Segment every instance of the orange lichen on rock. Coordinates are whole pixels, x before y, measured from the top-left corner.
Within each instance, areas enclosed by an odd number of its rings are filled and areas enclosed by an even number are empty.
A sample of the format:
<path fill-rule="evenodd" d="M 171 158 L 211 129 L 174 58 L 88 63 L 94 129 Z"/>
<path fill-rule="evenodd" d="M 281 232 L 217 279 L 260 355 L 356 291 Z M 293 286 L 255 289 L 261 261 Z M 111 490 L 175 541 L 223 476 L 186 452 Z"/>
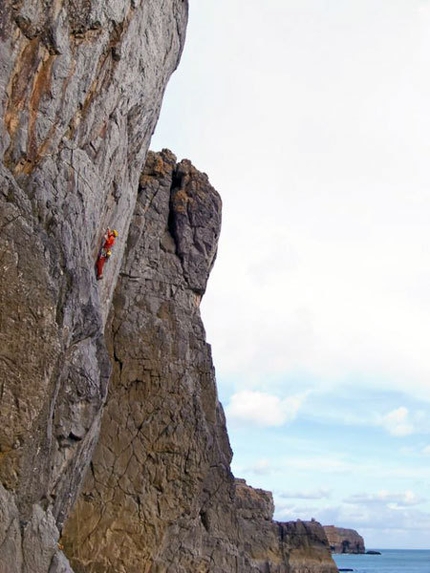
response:
<path fill-rule="evenodd" d="M 29 172 L 43 150 L 48 147 L 47 141 L 37 141 L 37 131 L 36 127 L 39 114 L 40 103 L 43 97 L 51 92 L 52 67 L 56 57 L 41 43 L 40 38 L 36 37 L 30 40 L 24 39 L 22 51 L 17 59 L 8 89 L 9 97 L 5 117 L 5 125 L 11 139 L 10 146 L 6 153 L 7 162 L 14 172 Z M 21 125 L 27 125 L 27 139 L 25 149 L 17 150 L 16 143 Z M 53 130 L 52 127 L 46 139 L 48 139 Z"/>

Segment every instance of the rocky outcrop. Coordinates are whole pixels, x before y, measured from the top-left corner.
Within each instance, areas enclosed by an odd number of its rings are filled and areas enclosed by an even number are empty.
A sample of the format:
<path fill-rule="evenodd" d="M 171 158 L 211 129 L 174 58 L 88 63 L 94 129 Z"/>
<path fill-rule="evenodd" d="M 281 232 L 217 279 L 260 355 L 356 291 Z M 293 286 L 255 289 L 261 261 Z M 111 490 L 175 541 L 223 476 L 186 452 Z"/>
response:
<path fill-rule="evenodd" d="M 365 547 L 363 538 L 356 530 L 338 527 L 331 525 L 327 526 L 324 526 L 324 530 L 327 536 L 331 551 L 335 553 L 346 553 L 361 554 L 365 553 Z"/>
<path fill-rule="evenodd" d="M 101 414 L 111 369 L 103 331 L 134 205 L 139 175 L 157 119 L 166 82 L 177 65 L 184 40 L 188 4 L 182 0 L 166 0 L 161 10 L 158 0 L 80 0 L 41 2 L 34 0 L 2 0 L 0 14 L 0 262 L 2 273 L 0 292 L 0 573 L 54 573 L 68 569 L 57 545 L 59 532 L 75 499 L 98 436 Z M 94 261 L 106 226 L 116 224 L 121 236 L 104 284 L 95 284 Z"/>
<path fill-rule="evenodd" d="M 142 169 L 168 78 L 179 62 L 185 34 L 187 2 L 183 0 L 55 0 L 51 2 L 3 0 L 0 15 L 0 261 L 2 272 L 0 299 L 0 573 L 59 573 L 210 572 L 331 573 L 336 571 L 327 548 L 315 532 L 319 525 L 273 523 L 273 501 L 270 494 L 235 481 L 230 470 L 231 453 L 222 408 L 218 401 L 212 360 L 198 308 L 216 253 L 221 214 L 218 194 L 188 160 L 178 163 L 172 153 L 150 154 L 142 175 Z M 101 282 L 95 280 L 94 264 L 106 226 L 118 228 L 120 235 Z"/>
<path fill-rule="evenodd" d="M 246 484 L 244 480 L 236 479 L 235 502 L 235 510 L 238 516 L 239 526 L 239 537 L 241 550 L 250 554 L 251 558 L 258 561 L 263 567 L 258 570 L 270 573 L 337 573 L 337 568 L 330 556 L 327 538 L 321 525 L 315 521 L 272 522 L 274 507 L 272 494 L 264 490 L 252 488 Z M 243 573 L 249 570 L 245 568 Z"/>
<path fill-rule="evenodd" d="M 296 522 L 279 523 L 281 538 L 285 544 L 285 549 L 289 556 L 288 560 L 290 573 L 309 573 L 313 572 L 330 573 L 337 573 L 337 568 L 332 559 L 327 559 L 327 554 L 329 550 L 328 542 L 324 530 L 320 524 L 314 520 L 308 521 L 297 520 Z"/>
<path fill-rule="evenodd" d="M 160 155 L 150 154 L 140 181 L 137 206 L 131 227 L 125 256 L 113 302 L 113 310 L 107 334 L 114 366 L 100 438 L 81 497 L 65 532 L 65 545 L 76 571 L 147 571 L 155 563 L 174 563 L 180 573 L 193 556 L 193 546 L 202 541 L 209 515 L 206 505 L 214 490 L 229 481 L 231 453 L 224 424 L 223 412 L 216 398 L 212 360 L 198 309 L 198 305 L 215 257 L 221 219 L 220 198 L 204 176 L 199 174 L 187 160 L 176 166 L 176 158 L 168 151 Z M 110 549 L 115 544 L 120 548 L 115 556 Z M 178 555 L 184 560 L 183 569 Z"/>
<path fill-rule="evenodd" d="M 234 480 L 230 470 L 231 452 L 222 408 L 218 400 L 213 365 L 199 311 L 199 303 L 215 258 L 221 221 L 221 200 L 204 174 L 200 173 L 187 160 L 177 164 L 173 154 L 166 150 L 159 154 L 150 153 L 140 181 L 138 200 L 106 335 L 115 362 L 99 440 L 81 496 L 64 532 L 63 543 L 76 573 L 153 571 L 192 572 L 301 572 L 289 565 L 290 549 L 302 546 L 305 529 L 298 536 L 295 525 L 273 523 L 273 500 L 270 493 L 248 487 L 243 480 Z M 321 573 L 335 571 L 326 540 L 320 547 L 310 570 Z M 308 541 L 302 555 L 315 556 L 314 545 Z M 325 537 L 320 526 L 320 540 Z"/>

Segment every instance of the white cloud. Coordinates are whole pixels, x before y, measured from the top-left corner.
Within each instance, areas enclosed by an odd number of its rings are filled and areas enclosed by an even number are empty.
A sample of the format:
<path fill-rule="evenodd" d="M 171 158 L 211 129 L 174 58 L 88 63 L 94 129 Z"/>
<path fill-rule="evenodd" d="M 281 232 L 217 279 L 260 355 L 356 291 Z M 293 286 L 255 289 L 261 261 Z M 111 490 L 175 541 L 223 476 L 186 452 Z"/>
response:
<path fill-rule="evenodd" d="M 404 437 L 409 435 L 421 433 L 426 434 L 430 433 L 429 416 L 427 411 L 423 409 L 412 411 L 405 406 L 401 406 L 378 418 L 376 423 L 384 428 L 387 432 L 396 437 Z"/>
<path fill-rule="evenodd" d="M 265 458 L 261 458 L 252 466 L 244 470 L 248 472 L 258 475 L 267 475 L 271 473 L 272 473 L 273 469 L 270 464 L 269 460 Z"/>
<path fill-rule="evenodd" d="M 423 497 L 409 490 L 401 493 L 395 493 L 383 490 L 374 494 L 355 494 L 344 500 L 347 503 L 363 505 L 382 505 L 390 508 L 391 509 L 396 509 L 418 505 L 425 501 Z"/>
<path fill-rule="evenodd" d="M 275 426 L 281 426 L 294 420 L 301 405 L 304 399 L 304 395 L 298 395 L 289 397 L 282 399 L 274 395 L 262 392 L 246 390 L 237 393 L 232 396 L 226 410 L 227 418 L 229 422 L 245 423 L 254 423 L 260 426 L 266 427 Z"/>
<path fill-rule="evenodd" d="M 424 523 L 428 537 L 428 516 L 395 509 L 415 498 L 393 498 L 391 508 L 381 503 L 335 505 L 354 488 L 373 492 L 385 487 L 399 492 L 428 490 L 429 471 L 423 455 L 430 455 L 428 440 L 412 445 L 414 434 L 429 434 L 430 370 L 428 343 L 430 336 L 430 250 L 428 241 L 430 124 L 430 46 L 428 1 L 356 0 L 346 3 L 317 0 L 276 0 L 266 3 L 250 0 L 241 35 L 236 26 L 244 17 L 240 0 L 220 0 L 216 3 L 198 2 L 191 14 L 184 57 L 167 90 L 156 148 L 170 147 L 180 158 L 188 157 L 208 176 L 223 198 L 223 225 L 218 256 L 202 306 L 205 328 L 212 348 L 218 380 L 226 396 L 236 392 L 226 411 L 236 460 L 265 489 L 316 492 L 323 484 L 331 487 L 333 506 L 321 509 L 324 499 L 304 508 L 299 500 L 283 500 L 291 519 L 316 517 L 345 526 L 356 524 L 372 532 L 372 539 L 414 545 Z M 316 431 L 311 447 L 290 449 L 280 435 L 296 437 L 297 432 Z M 294 395 L 310 388 L 312 396 L 301 410 L 299 400 L 283 400 L 287 394 Z M 239 425 L 255 424 L 251 445 Z M 310 423 L 282 428 L 298 414 Z M 226 32 L 220 44 L 218 30 L 221 23 Z M 400 538 L 392 539 L 397 525 Z"/>
<path fill-rule="evenodd" d="M 349 474 L 353 475 L 356 471 L 360 470 L 357 463 L 345 460 L 340 456 L 328 453 L 327 455 L 315 456 L 310 455 L 298 456 L 295 457 L 291 455 L 285 458 L 283 461 L 286 471 L 291 472 L 299 472 L 310 473 L 317 472 L 317 475 L 324 474 Z"/>
<path fill-rule="evenodd" d="M 330 490 L 325 488 L 321 488 L 316 490 L 292 491 L 290 492 L 284 491 L 277 496 L 282 499 L 299 499 L 308 500 L 312 499 L 316 500 L 325 499 L 330 497 Z"/>
<path fill-rule="evenodd" d="M 418 5 L 417 10 L 421 16 L 429 16 L 430 18 L 430 3 L 426 0 L 424 0 Z"/>
<path fill-rule="evenodd" d="M 409 410 L 405 407 L 399 407 L 382 417 L 381 424 L 390 434 L 394 436 L 401 437 L 409 435 L 414 433 L 414 425 L 410 419 Z"/>

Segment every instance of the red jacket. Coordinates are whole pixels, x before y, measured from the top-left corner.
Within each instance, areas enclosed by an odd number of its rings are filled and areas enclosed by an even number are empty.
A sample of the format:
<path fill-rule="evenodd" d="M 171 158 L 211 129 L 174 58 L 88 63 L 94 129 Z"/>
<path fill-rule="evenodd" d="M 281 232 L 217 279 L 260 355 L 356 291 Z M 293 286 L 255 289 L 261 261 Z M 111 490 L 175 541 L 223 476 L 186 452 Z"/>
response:
<path fill-rule="evenodd" d="M 108 232 L 107 236 L 103 245 L 103 249 L 108 250 L 110 250 L 113 246 L 115 242 L 116 238 L 113 233 L 109 232 Z"/>

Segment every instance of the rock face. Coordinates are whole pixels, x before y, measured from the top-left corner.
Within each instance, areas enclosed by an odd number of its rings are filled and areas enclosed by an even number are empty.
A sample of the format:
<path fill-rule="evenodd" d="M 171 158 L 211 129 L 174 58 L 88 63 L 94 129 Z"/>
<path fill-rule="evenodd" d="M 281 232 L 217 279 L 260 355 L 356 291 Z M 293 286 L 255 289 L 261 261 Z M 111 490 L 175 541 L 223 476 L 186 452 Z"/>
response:
<path fill-rule="evenodd" d="M 272 522 L 274 509 L 272 493 L 263 490 L 251 488 L 242 480 L 237 479 L 236 484 L 234 509 L 238 516 L 239 524 L 239 540 L 240 550 L 250 554 L 251 558 L 258 560 L 262 568 L 257 570 L 262 572 L 273 573 L 337 573 L 337 567 L 330 557 L 327 538 L 321 525 L 317 521 Z M 231 570 L 245 573 L 251 569 L 238 569 Z"/>
<path fill-rule="evenodd" d="M 286 547 L 286 550 L 289 556 L 288 560 L 290 573 L 307 573 L 314 572 L 337 573 L 337 568 L 333 561 L 327 559 L 328 542 L 324 530 L 320 524 L 314 520 L 308 521 L 297 520 L 297 522 L 279 523 L 281 538 Z"/>
<path fill-rule="evenodd" d="M 3 0 L 0 15 L 0 259 L 2 274 L 0 298 L 0 573 L 200 573 L 206 572 L 332 573 L 336 570 L 320 525 L 274 523 L 272 495 L 234 480 L 230 470 L 231 453 L 222 409 L 217 397 L 213 365 L 199 313 L 199 303 L 216 255 L 221 213 L 221 200 L 206 178 L 187 161 L 178 163 L 171 152 L 149 155 L 143 174 L 142 169 L 168 78 L 177 65 L 183 46 L 188 8 L 185 0 L 56 0 L 52 2 Z M 119 236 L 101 282 L 95 280 L 94 264 L 106 226 L 118 228 Z"/>
<path fill-rule="evenodd" d="M 200 173 L 187 160 L 177 164 L 173 154 L 165 149 L 161 154 L 149 153 L 145 169 L 141 177 L 137 204 L 106 334 L 114 366 L 100 437 L 81 496 L 64 531 L 63 542 L 75 573 L 156 571 L 160 572 L 300 572 L 302 568 L 289 566 L 290 551 L 300 546 L 303 556 L 314 558 L 312 571 L 335 572 L 323 530 L 320 526 L 317 552 L 310 538 L 303 544 L 307 529 L 273 522 L 273 500 L 270 493 L 251 488 L 242 480 L 234 480 L 230 470 L 231 452 L 222 408 L 218 400 L 213 365 L 199 311 L 199 303 L 215 258 L 221 221 L 221 200 L 205 175 Z"/>
<path fill-rule="evenodd" d="M 208 519 L 206 504 L 216 486 L 229 478 L 231 453 L 224 427 L 223 412 L 217 400 L 211 356 L 198 310 L 198 305 L 215 257 L 221 219 L 221 201 L 204 176 L 197 172 L 187 160 L 176 166 L 176 158 L 168 151 L 159 155 L 149 154 L 145 171 L 141 177 L 136 210 L 130 230 L 127 249 L 113 301 L 113 310 L 107 335 L 114 360 L 114 368 L 99 441 L 80 500 L 65 532 L 65 543 L 76 571 L 147 571 L 156 561 L 176 563 L 178 573 L 183 570 L 178 561 L 178 548 L 186 566 L 195 544 L 194 533 L 203 536 Z M 122 549 L 114 556 L 109 549 L 113 544 Z"/>
<path fill-rule="evenodd" d="M 347 553 L 360 554 L 365 553 L 365 547 L 363 538 L 356 530 L 336 527 L 332 525 L 328 526 L 324 526 L 324 530 L 327 536 L 331 551 L 335 553 Z"/>
<path fill-rule="evenodd" d="M 66 571 L 67 566 L 57 547 L 58 535 L 77 494 L 96 441 L 111 368 L 103 332 L 133 210 L 138 179 L 157 118 L 167 80 L 178 63 L 184 39 L 188 4 L 182 0 L 165 0 L 161 9 L 159 0 L 79 0 L 44 2 L 33 0 L 2 0 L 0 15 L 0 257 L 2 276 L 0 287 L 0 573 Z M 115 224 L 121 235 L 104 284 L 95 284 L 94 261 L 106 226 Z"/>

